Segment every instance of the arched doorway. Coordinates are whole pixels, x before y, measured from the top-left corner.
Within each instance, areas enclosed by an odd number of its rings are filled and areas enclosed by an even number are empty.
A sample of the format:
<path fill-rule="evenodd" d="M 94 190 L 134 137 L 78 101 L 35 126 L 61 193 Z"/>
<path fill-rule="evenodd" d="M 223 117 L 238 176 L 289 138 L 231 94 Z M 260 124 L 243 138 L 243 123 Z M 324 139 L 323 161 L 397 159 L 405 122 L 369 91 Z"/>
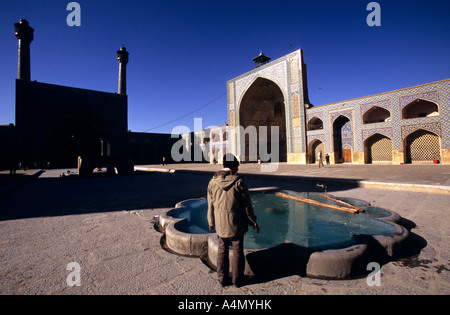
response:
<path fill-rule="evenodd" d="M 323 160 L 325 160 L 325 146 L 323 142 L 317 139 L 315 139 L 309 144 L 308 148 L 308 152 L 310 152 L 309 157 L 309 162 L 310 164 L 314 164 L 317 162 L 317 158 L 319 151 L 322 151 Z"/>
<path fill-rule="evenodd" d="M 353 136 L 352 132 L 350 119 L 345 116 L 341 115 L 333 122 L 333 145 L 335 157 L 335 163 L 352 163 L 352 154 L 351 145 Z"/>
<path fill-rule="evenodd" d="M 73 119 L 64 122 L 60 128 L 56 129 L 52 136 L 48 140 L 46 147 L 46 154 L 47 160 L 52 168 L 73 167 L 77 167 L 77 157 L 80 156 L 94 161 L 100 158 L 104 149 L 103 147 L 105 144 L 102 140 L 100 135 L 95 129 L 89 121 L 82 119 Z"/>
<path fill-rule="evenodd" d="M 385 136 L 377 133 L 372 136 L 365 141 L 366 163 L 383 162 L 392 162 L 392 140 Z"/>
<path fill-rule="evenodd" d="M 423 162 L 431 162 L 434 160 L 441 160 L 440 147 L 440 141 L 439 136 L 427 130 L 419 129 L 406 137 L 405 141 L 406 163 Z"/>
<path fill-rule="evenodd" d="M 250 130 L 256 127 L 257 140 L 253 139 L 246 133 L 244 146 L 241 145 L 245 152 L 240 152 L 245 162 L 255 162 L 260 158 L 264 161 L 265 157 L 260 155 L 260 149 L 261 143 L 259 143 L 261 127 L 267 127 L 267 152 L 272 156 L 277 153 L 272 152 L 272 127 L 277 126 L 279 131 L 278 143 L 279 149 L 278 156 L 280 162 L 287 162 L 286 129 L 285 106 L 285 100 L 282 92 L 278 85 L 268 79 L 258 78 L 249 88 L 242 98 L 239 111 L 239 116 L 240 126 L 246 130 Z"/>

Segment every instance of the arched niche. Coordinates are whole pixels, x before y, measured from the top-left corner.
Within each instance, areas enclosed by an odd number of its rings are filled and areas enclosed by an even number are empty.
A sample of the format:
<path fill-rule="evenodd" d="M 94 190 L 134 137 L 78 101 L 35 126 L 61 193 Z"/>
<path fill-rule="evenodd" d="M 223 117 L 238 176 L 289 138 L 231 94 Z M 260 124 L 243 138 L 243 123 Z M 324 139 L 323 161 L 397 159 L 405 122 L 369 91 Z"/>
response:
<path fill-rule="evenodd" d="M 285 162 L 287 158 L 286 133 L 286 117 L 285 100 L 282 92 L 279 86 L 272 81 L 264 78 L 257 78 L 254 82 L 248 89 L 244 95 L 240 104 L 239 111 L 239 117 L 240 125 L 246 130 L 250 127 L 256 129 L 256 141 L 246 133 L 245 138 L 245 145 L 240 147 L 245 147 L 245 152 L 241 152 L 241 157 L 247 162 L 255 162 L 260 158 L 264 161 L 264 157 L 260 155 L 260 134 L 261 127 L 267 127 L 267 141 L 266 145 L 270 154 L 275 154 L 271 151 L 272 145 L 271 141 L 272 135 L 272 127 L 278 127 L 279 137 L 278 136 L 279 158 L 279 162 Z"/>
<path fill-rule="evenodd" d="M 416 99 L 410 103 L 405 106 L 402 110 L 402 119 L 410 119 L 428 117 L 435 116 L 439 115 L 439 109 L 437 104 L 433 102 L 426 100 L 420 99 Z"/>

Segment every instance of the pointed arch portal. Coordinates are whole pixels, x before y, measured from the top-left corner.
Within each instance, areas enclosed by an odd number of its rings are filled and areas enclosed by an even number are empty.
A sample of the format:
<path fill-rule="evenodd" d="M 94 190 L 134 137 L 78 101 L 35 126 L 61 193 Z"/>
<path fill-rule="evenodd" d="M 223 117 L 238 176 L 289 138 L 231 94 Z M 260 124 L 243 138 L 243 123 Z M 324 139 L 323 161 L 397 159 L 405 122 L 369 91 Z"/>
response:
<path fill-rule="evenodd" d="M 392 154 L 392 140 L 386 136 L 376 133 L 370 137 L 365 141 L 366 163 L 383 162 L 392 162 L 393 157 Z"/>
<path fill-rule="evenodd" d="M 277 84 L 270 80 L 262 78 L 258 78 L 249 88 L 244 95 L 241 102 L 239 112 L 239 117 L 240 125 L 246 130 L 248 127 L 255 126 L 259 140 L 260 127 L 267 127 L 267 145 L 268 151 L 272 149 L 271 136 L 271 127 L 278 126 L 279 130 L 279 137 L 278 141 L 279 149 L 279 162 L 287 162 L 286 129 L 286 117 L 285 100 L 282 92 Z M 257 140 L 255 144 L 246 133 L 245 142 L 245 152 L 241 152 L 241 158 L 246 162 L 255 162 L 260 158 L 264 161 L 264 157 L 259 156 L 260 152 L 259 148 L 261 144 Z M 258 150 L 251 150 L 252 146 Z M 274 152 L 267 152 L 273 156 Z"/>
<path fill-rule="evenodd" d="M 430 162 L 434 160 L 441 161 L 440 146 L 440 137 L 436 134 L 429 131 L 423 129 L 419 129 L 406 137 L 405 141 L 406 159 L 406 163 L 423 162 Z"/>
<path fill-rule="evenodd" d="M 335 155 L 335 159 L 336 163 L 348 162 L 350 163 L 352 162 L 351 151 L 352 151 L 348 144 L 346 146 L 345 140 L 351 139 L 352 135 L 350 123 L 350 119 L 345 116 L 341 115 L 333 122 L 333 142 Z"/>

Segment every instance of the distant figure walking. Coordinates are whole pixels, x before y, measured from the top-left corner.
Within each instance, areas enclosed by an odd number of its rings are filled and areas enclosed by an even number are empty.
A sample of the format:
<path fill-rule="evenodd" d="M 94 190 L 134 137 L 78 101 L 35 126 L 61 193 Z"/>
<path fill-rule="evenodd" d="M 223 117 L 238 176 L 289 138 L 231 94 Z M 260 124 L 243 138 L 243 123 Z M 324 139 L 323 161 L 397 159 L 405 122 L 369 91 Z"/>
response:
<path fill-rule="evenodd" d="M 317 156 L 319 164 L 319 168 L 322 167 L 324 167 L 322 156 L 322 152 L 321 149 L 318 153 L 318 156 Z"/>
<path fill-rule="evenodd" d="M 330 157 L 328 153 L 326 153 L 325 158 L 327 166 L 328 165 L 330 165 Z"/>

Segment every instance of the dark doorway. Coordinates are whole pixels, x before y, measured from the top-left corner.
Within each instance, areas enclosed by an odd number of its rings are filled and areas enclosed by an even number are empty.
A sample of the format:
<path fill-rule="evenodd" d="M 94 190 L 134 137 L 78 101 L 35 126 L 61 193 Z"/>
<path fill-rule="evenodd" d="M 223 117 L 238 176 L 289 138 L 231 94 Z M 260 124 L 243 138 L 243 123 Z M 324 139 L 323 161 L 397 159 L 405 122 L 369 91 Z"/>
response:
<path fill-rule="evenodd" d="M 335 156 L 335 163 L 351 162 L 351 151 L 346 147 L 345 154 L 345 160 L 344 157 L 344 152 L 343 147 L 345 140 L 348 140 L 352 138 L 352 134 L 351 129 L 350 122 L 349 118 L 345 117 L 346 116 L 341 115 L 334 121 L 333 126 L 333 141 Z"/>
<path fill-rule="evenodd" d="M 241 152 L 243 159 L 247 162 L 255 162 L 260 158 L 264 161 L 264 156 L 259 156 L 260 148 L 259 137 L 260 127 L 267 127 L 267 143 L 268 153 L 272 155 L 275 154 L 270 151 L 272 147 L 271 132 L 273 127 L 278 127 L 279 135 L 278 139 L 279 151 L 279 162 L 287 162 L 286 128 L 285 107 L 285 102 L 283 94 L 278 85 L 268 79 L 258 78 L 245 93 L 241 102 L 239 114 L 240 120 L 240 125 L 245 129 L 251 126 L 256 127 L 257 137 L 257 143 L 251 141 L 250 137 L 245 136 L 245 152 Z M 255 146 L 253 147 L 258 149 L 253 151 L 251 146 Z M 256 155 L 250 153 L 256 151 Z"/>
<path fill-rule="evenodd" d="M 74 119 L 66 122 L 63 126 L 54 133 L 49 142 L 46 150 L 48 158 L 49 166 L 53 168 L 69 168 L 77 167 L 77 159 L 79 155 L 92 161 L 98 160 L 104 152 L 104 141 L 102 141 L 101 137 L 87 121 L 79 120 Z"/>

